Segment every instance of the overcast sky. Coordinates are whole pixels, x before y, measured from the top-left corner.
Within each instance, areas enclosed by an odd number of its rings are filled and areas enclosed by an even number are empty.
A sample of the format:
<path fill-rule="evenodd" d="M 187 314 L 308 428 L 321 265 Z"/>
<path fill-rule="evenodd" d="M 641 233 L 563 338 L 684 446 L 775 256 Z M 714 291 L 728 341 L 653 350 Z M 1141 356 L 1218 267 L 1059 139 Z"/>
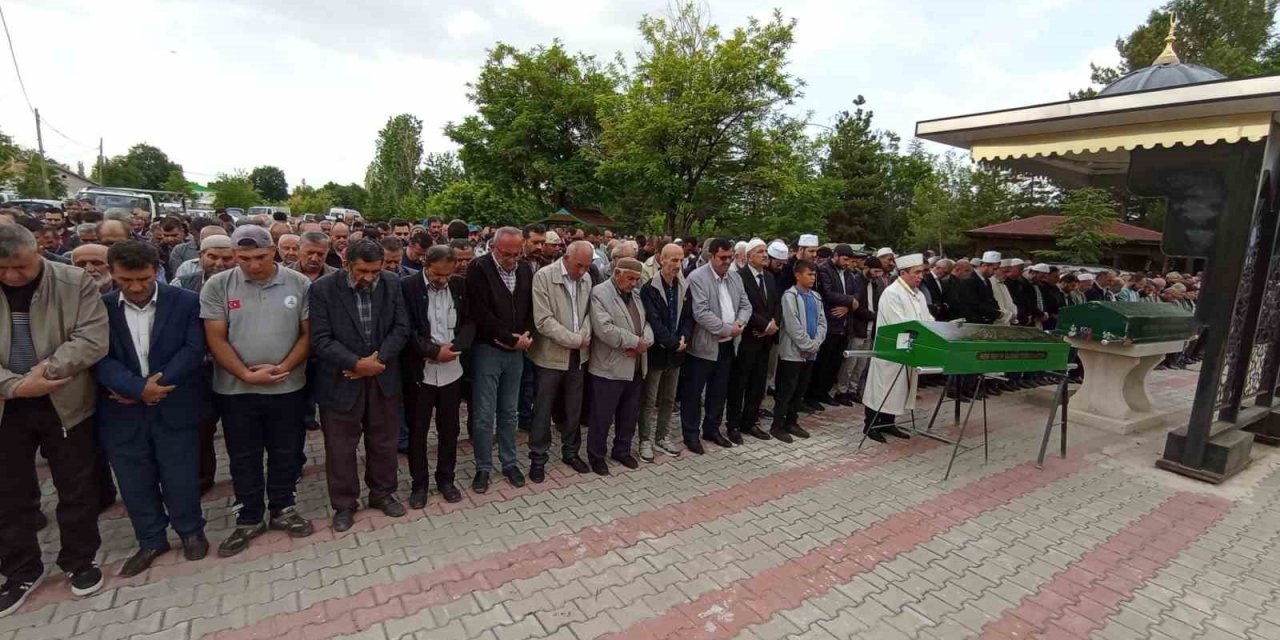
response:
<path fill-rule="evenodd" d="M 45 128 L 46 151 L 74 168 L 77 159 L 91 166 L 100 136 L 110 157 L 141 141 L 157 145 L 185 167 L 189 179 L 204 183 L 220 172 L 269 164 L 283 168 L 290 183 L 362 182 L 377 131 L 391 115 L 408 111 L 423 119 L 427 151 L 450 149 L 441 127 L 470 113 L 465 85 L 476 77 L 486 49 L 499 39 L 522 48 L 560 38 L 568 48 L 607 57 L 638 48 L 637 22 L 646 13 L 665 14 L 667 0 L 1 0 L 31 103 L 69 140 Z M 791 69 L 808 83 L 795 109 L 824 124 L 858 94 L 865 94 L 880 126 L 910 138 L 917 120 L 1066 99 L 1068 91 L 1088 85 L 1089 61 L 1111 64 L 1117 59 L 1112 42 L 1138 25 L 1160 0 L 711 0 L 711 18 L 726 30 L 777 7 L 798 20 Z M 34 124 L 9 60 L 0 58 L 0 129 L 24 145 L 35 146 Z"/>

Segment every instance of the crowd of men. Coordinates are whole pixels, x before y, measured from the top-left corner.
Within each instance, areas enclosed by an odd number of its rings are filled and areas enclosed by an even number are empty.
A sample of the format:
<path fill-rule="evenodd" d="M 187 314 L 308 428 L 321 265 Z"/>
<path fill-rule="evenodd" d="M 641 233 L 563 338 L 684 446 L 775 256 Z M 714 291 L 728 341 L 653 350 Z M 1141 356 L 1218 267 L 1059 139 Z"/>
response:
<path fill-rule="evenodd" d="M 481 227 L 454 220 L 366 222 L 360 219 L 152 217 L 144 210 L 97 210 L 87 202 L 32 213 L 0 208 L 0 429 L 7 435 L 0 453 L 0 617 L 18 609 L 44 573 L 37 533 L 44 526 L 35 456 L 46 457 L 56 492 L 61 548 L 57 561 L 77 596 L 100 590 L 98 515 L 121 496 L 139 547 L 121 566 L 120 576 L 138 576 L 171 547 L 168 529 L 175 531 L 187 561 L 209 553 L 199 496 L 214 485 L 215 438 L 220 424 L 236 501 L 236 526 L 215 551 L 223 558 L 242 553 L 267 529 L 305 538 L 315 526 L 295 505 L 307 430 L 322 430 L 331 527 L 345 532 L 362 506 L 396 518 L 427 505 L 432 483 L 445 501 L 459 502 L 463 494 L 456 476 L 463 404 L 476 463 L 469 491 L 489 492 L 496 469 L 510 486 L 544 482 L 558 433 L 560 462 L 578 473 L 608 475 L 612 464 L 634 469 L 660 455 L 704 454 L 707 443 L 730 449 L 751 440 L 787 443 L 809 436 L 800 419 L 828 407 L 866 404 L 866 431 L 875 440 L 910 437 L 892 422 L 914 402 L 916 379 L 894 391 L 876 360 L 843 357 L 846 350 L 867 349 L 877 324 L 928 318 L 1051 328 L 1061 307 L 1086 300 L 1121 299 L 1195 304 L 1196 278 L 1074 273 L 987 253 L 971 261 L 896 254 L 887 247 L 869 255 L 848 244 L 820 245 L 816 235 L 770 240 L 618 238 L 596 228 Z M 407 455 L 411 487 L 406 506 L 397 494 L 399 455 Z M 432 470 L 426 443 L 433 424 L 438 444 Z M 528 431 L 526 462 L 517 445 L 517 430 Z M 1032 375 L 1003 388 L 1040 384 Z M 363 444 L 363 490 L 357 450 Z"/>

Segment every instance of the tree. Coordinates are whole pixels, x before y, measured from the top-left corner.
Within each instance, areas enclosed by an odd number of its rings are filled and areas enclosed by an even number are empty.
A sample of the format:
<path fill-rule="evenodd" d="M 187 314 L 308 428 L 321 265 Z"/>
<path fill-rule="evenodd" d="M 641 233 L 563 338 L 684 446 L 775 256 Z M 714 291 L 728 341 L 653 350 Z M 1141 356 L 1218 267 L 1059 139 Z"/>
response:
<path fill-rule="evenodd" d="M 583 54 L 569 55 L 558 40 L 550 46 L 536 46 L 525 52 L 501 42 L 491 50 L 477 81 L 470 85 L 469 99 L 475 104 L 477 113 L 445 128 L 446 134 L 460 146 L 459 155 L 470 177 L 527 192 L 553 210 L 574 204 L 597 204 L 607 195 L 596 177 L 598 154 L 591 153 L 602 130 L 596 108 L 601 97 L 614 93 L 618 80 L 613 68 Z"/>
<path fill-rule="evenodd" d="M 1230 78 L 1235 78 L 1280 72 L 1280 46 L 1272 29 L 1279 0 L 1171 0 L 1150 13 L 1146 22 L 1136 28 L 1126 37 L 1117 39 L 1115 45 L 1122 61 L 1115 67 L 1092 66 L 1091 80 L 1094 86 L 1071 94 L 1072 99 L 1095 97 L 1098 90 L 1132 71 L 1149 66 L 1163 50 L 1173 12 L 1178 18 L 1176 51 L 1181 62 L 1200 64 L 1217 70 Z"/>
<path fill-rule="evenodd" d="M 839 180 L 841 185 L 839 203 L 827 220 L 826 230 L 829 237 L 887 244 L 893 240 L 877 232 L 877 221 L 883 220 L 891 210 L 886 191 L 891 154 L 886 145 L 887 135 L 872 128 L 873 111 L 863 109 L 866 100 L 860 94 L 854 101 L 855 110 L 838 113 L 832 132 L 825 137 L 826 155 L 822 164 L 822 175 Z"/>
<path fill-rule="evenodd" d="M 272 202 L 281 202 L 289 197 L 288 186 L 283 170 L 273 166 L 259 166 L 248 175 L 255 189 L 266 200 Z"/>
<path fill-rule="evenodd" d="M 327 214 L 330 208 L 334 206 L 333 194 L 326 188 L 316 188 L 303 184 L 295 187 L 292 194 L 288 199 L 287 203 L 291 211 L 296 215 L 307 213 Z"/>
<path fill-rule="evenodd" d="M 366 172 L 365 185 L 369 192 L 368 211 L 363 212 L 366 217 L 381 219 L 410 215 L 409 210 L 423 201 L 417 190 L 417 180 L 423 155 L 422 124 L 418 118 L 409 114 L 401 114 L 390 118 L 378 135 L 375 155 Z"/>
<path fill-rule="evenodd" d="M 12 137 L 7 135 L 0 131 L 0 185 L 8 184 L 14 178 L 13 163 L 20 158 L 21 149 L 13 142 Z"/>
<path fill-rule="evenodd" d="M 237 208 L 246 209 L 262 202 L 262 197 L 254 188 L 252 181 L 247 173 L 241 169 L 229 174 L 225 173 L 219 174 L 217 180 L 209 184 L 209 188 L 216 192 L 214 204 L 215 208 Z"/>
<path fill-rule="evenodd" d="M 181 170 L 173 170 L 162 186 L 162 190 L 181 194 L 181 197 L 187 200 L 194 200 L 195 194 L 186 178 Z"/>
<path fill-rule="evenodd" d="M 1080 264 L 1097 264 L 1108 247 L 1123 242 L 1123 238 L 1107 231 L 1111 224 L 1118 221 L 1116 202 L 1109 192 L 1094 188 L 1080 188 L 1067 193 L 1061 210 L 1066 219 L 1054 227 L 1057 250 L 1038 252 L 1037 257 L 1042 259 L 1057 260 Z"/>
<path fill-rule="evenodd" d="M 428 198 L 443 191 L 453 183 L 463 180 L 466 176 L 463 166 L 454 152 L 427 153 L 418 180 L 419 187 L 423 195 Z"/>
<path fill-rule="evenodd" d="M 17 177 L 15 188 L 20 196 L 28 198 L 49 199 L 60 198 L 65 195 L 66 189 L 57 163 L 45 159 L 38 152 L 31 150 L 20 150 L 19 155 L 20 161 L 24 163 L 22 171 Z"/>
<path fill-rule="evenodd" d="M 502 189 L 490 182 L 466 179 L 452 183 L 442 191 L 430 197 L 426 204 L 425 210 L 428 215 L 436 215 L 446 220 L 461 219 L 470 223 L 491 225 L 504 224 L 521 224 L 537 219 L 542 212 L 540 203 L 528 194 Z"/>
<path fill-rule="evenodd" d="M 102 185 L 145 189 L 160 190 L 173 171 L 182 171 L 182 166 L 171 161 L 165 153 L 156 147 L 145 143 L 133 145 L 124 156 L 116 156 L 108 159 L 100 172 L 95 166 L 93 179 Z"/>
<path fill-rule="evenodd" d="M 747 169 L 750 162 L 774 156 L 746 154 L 749 143 L 788 118 L 783 109 L 799 96 L 800 81 L 787 71 L 787 55 L 793 43 L 794 22 L 775 11 L 767 22 L 753 18 L 726 37 L 693 3 L 681 3 L 668 18 L 643 17 L 640 27 L 644 48 L 637 53 L 636 67 L 623 75 L 623 92 L 600 97 L 603 160 L 597 173 L 598 179 L 623 186 L 628 201 L 645 203 L 641 208 L 661 213 L 664 231 L 676 236 L 711 218 L 732 195 L 732 176 Z"/>

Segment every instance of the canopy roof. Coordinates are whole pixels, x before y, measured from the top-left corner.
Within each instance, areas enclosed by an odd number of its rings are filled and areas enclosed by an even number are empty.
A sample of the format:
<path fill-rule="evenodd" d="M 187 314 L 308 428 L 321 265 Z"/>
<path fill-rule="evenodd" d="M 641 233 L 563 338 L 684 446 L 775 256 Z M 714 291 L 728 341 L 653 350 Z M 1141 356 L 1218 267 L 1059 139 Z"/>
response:
<path fill-rule="evenodd" d="M 965 234 L 975 237 L 1016 239 L 1020 238 L 1037 239 L 1057 237 L 1054 228 L 1066 220 L 1066 216 L 1056 215 L 1039 215 L 1005 222 L 969 230 Z M 1158 244 L 1163 236 L 1160 232 L 1113 220 L 1107 225 L 1106 232 L 1119 236 L 1128 242 L 1143 244 Z"/>

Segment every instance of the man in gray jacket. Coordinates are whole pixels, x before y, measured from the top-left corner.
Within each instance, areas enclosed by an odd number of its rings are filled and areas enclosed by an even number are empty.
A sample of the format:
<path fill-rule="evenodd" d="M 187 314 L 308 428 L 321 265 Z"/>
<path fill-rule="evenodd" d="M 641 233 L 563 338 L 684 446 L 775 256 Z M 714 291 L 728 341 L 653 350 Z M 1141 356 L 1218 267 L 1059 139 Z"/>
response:
<path fill-rule="evenodd" d="M 594 287 L 591 294 L 592 333 L 589 383 L 592 400 L 590 412 L 588 442 L 588 457 L 592 470 L 599 475 L 611 475 L 605 457 L 610 424 L 615 425 L 615 437 L 609 457 L 633 470 L 640 465 L 631 451 L 640 409 L 640 398 L 645 372 L 646 352 L 654 340 L 637 287 L 643 265 L 633 258 L 621 258 L 614 265 L 612 278 Z"/>
<path fill-rule="evenodd" d="M 734 339 L 740 336 L 752 314 L 752 307 L 739 278 L 728 271 L 734 255 L 732 242 L 723 238 L 713 238 L 708 243 L 709 263 L 692 270 L 687 279 L 689 300 L 694 324 L 688 354 L 681 371 L 681 420 L 685 445 L 696 454 L 705 453 L 698 436 L 722 447 L 728 448 L 734 446 L 720 431 L 726 400 L 731 367 L 735 354 Z"/>

